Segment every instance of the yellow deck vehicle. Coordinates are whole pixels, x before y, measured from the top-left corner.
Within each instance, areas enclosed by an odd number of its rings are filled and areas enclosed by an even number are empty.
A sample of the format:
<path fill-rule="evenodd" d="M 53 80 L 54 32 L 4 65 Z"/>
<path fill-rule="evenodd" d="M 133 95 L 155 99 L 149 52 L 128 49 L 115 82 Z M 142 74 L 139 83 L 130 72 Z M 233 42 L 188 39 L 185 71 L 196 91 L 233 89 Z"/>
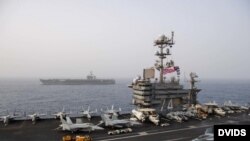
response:
<path fill-rule="evenodd" d="M 90 136 L 86 135 L 82 136 L 82 135 L 73 136 L 69 135 L 64 135 L 66 136 L 63 136 L 62 140 L 65 141 L 92 141 L 92 138 Z"/>

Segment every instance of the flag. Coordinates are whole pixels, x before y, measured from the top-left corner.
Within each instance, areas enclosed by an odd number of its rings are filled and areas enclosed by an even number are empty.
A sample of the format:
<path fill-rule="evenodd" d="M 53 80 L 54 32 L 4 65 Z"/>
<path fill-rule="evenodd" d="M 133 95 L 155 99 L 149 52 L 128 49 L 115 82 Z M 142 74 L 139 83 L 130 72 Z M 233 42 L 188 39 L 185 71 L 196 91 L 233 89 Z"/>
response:
<path fill-rule="evenodd" d="M 163 69 L 163 74 L 166 75 L 164 74 L 175 72 L 175 68 L 173 67 L 168 67 Z"/>
<path fill-rule="evenodd" d="M 176 71 L 178 75 L 180 73 L 180 69 L 179 66 L 174 66 L 172 67 L 167 67 L 163 69 L 163 73 L 164 75 L 168 73 L 171 73 Z"/>

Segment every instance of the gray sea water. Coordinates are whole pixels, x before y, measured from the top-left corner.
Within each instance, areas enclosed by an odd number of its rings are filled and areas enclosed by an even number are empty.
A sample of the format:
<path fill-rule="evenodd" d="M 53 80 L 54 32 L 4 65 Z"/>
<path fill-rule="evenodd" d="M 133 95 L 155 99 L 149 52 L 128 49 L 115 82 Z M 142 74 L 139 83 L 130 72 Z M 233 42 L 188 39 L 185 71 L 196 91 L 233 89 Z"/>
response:
<path fill-rule="evenodd" d="M 26 113 L 30 113 L 36 111 L 43 113 L 53 113 L 56 111 L 61 111 L 62 107 L 65 107 L 65 110 L 77 114 L 77 111 L 80 111 L 82 106 L 86 108 L 89 104 L 92 109 L 97 109 L 109 107 L 113 104 L 116 108 L 121 107 L 123 112 L 130 112 L 133 107 L 132 103 L 132 90 L 126 86 L 131 83 L 131 79 L 116 80 L 116 85 L 69 85 L 71 86 L 63 85 L 43 85 L 36 79 L 0 79 L 0 115 L 4 115 L 7 109 L 10 112 L 16 111 L 21 112 L 26 111 Z M 215 101 L 218 103 L 222 103 L 226 100 L 230 100 L 237 103 L 242 104 L 250 102 L 250 81 L 245 80 L 243 81 L 236 80 L 232 81 L 226 80 L 202 80 L 197 86 L 202 89 L 198 96 L 198 100 L 202 103 L 210 101 Z M 184 84 L 186 88 L 189 85 Z"/>

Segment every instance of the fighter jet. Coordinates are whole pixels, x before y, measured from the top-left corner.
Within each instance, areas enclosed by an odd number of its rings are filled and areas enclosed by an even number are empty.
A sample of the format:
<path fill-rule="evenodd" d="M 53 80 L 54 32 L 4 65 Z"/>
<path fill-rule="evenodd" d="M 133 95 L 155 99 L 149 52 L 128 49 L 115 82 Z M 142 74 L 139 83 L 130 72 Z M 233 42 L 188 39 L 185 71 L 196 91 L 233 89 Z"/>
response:
<path fill-rule="evenodd" d="M 173 113 L 175 114 L 175 115 L 180 117 L 182 120 L 183 121 L 187 121 L 188 119 L 188 117 L 185 112 L 181 111 L 177 111 Z"/>
<path fill-rule="evenodd" d="M 229 101 L 225 101 L 224 103 L 224 107 L 228 107 L 232 110 L 236 111 L 236 113 L 239 109 L 240 111 L 240 106 L 236 104 L 232 103 L 229 99 Z"/>
<path fill-rule="evenodd" d="M 121 110 L 121 108 L 117 109 L 119 110 L 114 109 L 114 105 L 112 105 L 110 110 L 107 106 L 107 108 L 104 112 L 101 108 L 101 112 L 102 111 L 106 114 L 112 114 L 116 116 L 118 116 L 120 114 Z"/>
<path fill-rule="evenodd" d="M 9 124 L 10 120 L 14 120 L 14 119 L 19 117 L 21 116 L 17 116 L 15 113 L 15 111 L 11 116 L 7 110 L 7 115 L 3 116 L 0 117 L 0 119 L 2 119 L 5 126 L 7 126 Z"/>
<path fill-rule="evenodd" d="M 215 101 L 211 102 L 209 102 L 204 104 L 206 107 L 209 114 L 212 114 L 210 113 L 215 114 L 219 116 L 225 116 L 226 113 L 222 108 L 221 109 Z"/>
<path fill-rule="evenodd" d="M 143 122 L 147 119 L 156 125 L 159 125 L 160 120 L 159 119 L 159 115 L 157 114 L 155 109 L 151 108 L 141 108 L 136 110 L 134 109 L 132 110 L 132 114 L 139 120 L 142 122 Z"/>
<path fill-rule="evenodd" d="M 184 120 L 182 118 L 175 114 L 175 112 L 170 112 L 166 114 L 166 117 L 171 120 L 176 120 L 177 122 L 181 122 Z"/>
<path fill-rule="evenodd" d="M 214 139 L 214 131 L 213 127 L 206 129 L 205 133 L 202 135 L 201 135 L 198 137 L 192 140 L 193 141 L 213 141 Z"/>
<path fill-rule="evenodd" d="M 64 131 L 71 131 L 72 133 L 76 131 L 89 131 L 89 132 L 97 130 L 103 130 L 103 128 L 98 126 L 99 125 L 95 125 L 91 123 L 73 123 L 70 118 L 66 116 L 66 122 L 61 116 L 60 119 L 62 123 L 63 124 L 60 124 L 58 128 L 62 129 Z"/>
<path fill-rule="evenodd" d="M 108 114 L 103 114 L 101 115 L 102 121 L 99 123 L 102 124 L 102 123 L 106 126 L 119 128 L 128 127 L 135 125 L 141 124 L 140 123 L 133 121 L 131 121 L 123 119 L 118 119 L 116 115 Z"/>
<path fill-rule="evenodd" d="M 144 122 L 146 120 L 146 116 L 141 112 L 134 109 L 132 111 L 133 116 L 135 116 L 139 121 Z"/>
<path fill-rule="evenodd" d="M 32 124 L 36 124 L 36 121 L 42 117 L 42 116 L 46 116 L 46 114 L 41 114 L 36 112 L 30 115 L 27 115 L 28 118 L 29 116 L 30 120 L 31 118 Z"/>
<path fill-rule="evenodd" d="M 245 104 L 245 106 L 240 106 L 240 109 L 244 111 L 245 111 L 249 110 L 249 106 L 248 108 Z"/>
<path fill-rule="evenodd" d="M 236 113 L 228 107 L 224 107 L 226 106 L 222 107 L 222 109 L 227 113 L 229 114 Z"/>
<path fill-rule="evenodd" d="M 188 109 L 185 113 L 185 117 L 186 116 L 189 118 L 196 118 L 196 114 L 195 110 L 191 108 L 192 109 Z"/>
<path fill-rule="evenodd" d="M 55 119 L 60 119 L 60 117 L 61 117 L 65 118 L 66 116 L 70 114 L 71 113 L 66 113 L 64 107 L 63 107 L 62 111 L 58 112 L 54 114 L 51 115 L 55 116 Z"/>
<path fill-rule="evenodd" d="M 220 116 L 225 116 L 226 112 L 223 110 L 221 109 L 223 108 L 218 107 L 216 108 L 214 108 L 214 113 Z"/>
<path fill-rule="evenodd" d="M 97 109 L 94 111 L 90 111 L 90 107 L 89 105 L 87 110 L 85 110 L 82 106 L 82 110 L 80 114 L 83 114 L 81 115 L 85 116 L 90 120 L 92 116 L 92 114 L 97 113 Z"/>

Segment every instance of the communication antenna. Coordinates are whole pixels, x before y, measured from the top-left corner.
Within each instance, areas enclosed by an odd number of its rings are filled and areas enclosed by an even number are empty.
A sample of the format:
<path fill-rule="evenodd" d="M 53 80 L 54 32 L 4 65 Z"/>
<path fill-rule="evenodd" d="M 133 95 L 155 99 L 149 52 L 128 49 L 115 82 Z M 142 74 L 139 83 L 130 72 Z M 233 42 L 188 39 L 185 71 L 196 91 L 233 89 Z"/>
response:
<path fill-rule="evenodd" d="M 155 45 L 156 46 L 161 50 L 157 51 L 155 55 L 159 57 L 160 62 L 158 63 L 157 63 L 159 67 L 158 67 L 160 71 L 160 83 L 163 83 L 164 82 L 163 78 L 164 60 L 164 59 L 168 58 L 165 56 L 171 55 L 170 53 L 170 49 L 174 43 L 173 39 L 174 37 L 174 32 L 172 32 L 171 35 L 172 35 L 171 38 L 166 37 L 164 34 L 159 37 L 159 38 L 154 41 Z M 167 48 L 166 52 L 164 52 L 163 48 Z"/>

